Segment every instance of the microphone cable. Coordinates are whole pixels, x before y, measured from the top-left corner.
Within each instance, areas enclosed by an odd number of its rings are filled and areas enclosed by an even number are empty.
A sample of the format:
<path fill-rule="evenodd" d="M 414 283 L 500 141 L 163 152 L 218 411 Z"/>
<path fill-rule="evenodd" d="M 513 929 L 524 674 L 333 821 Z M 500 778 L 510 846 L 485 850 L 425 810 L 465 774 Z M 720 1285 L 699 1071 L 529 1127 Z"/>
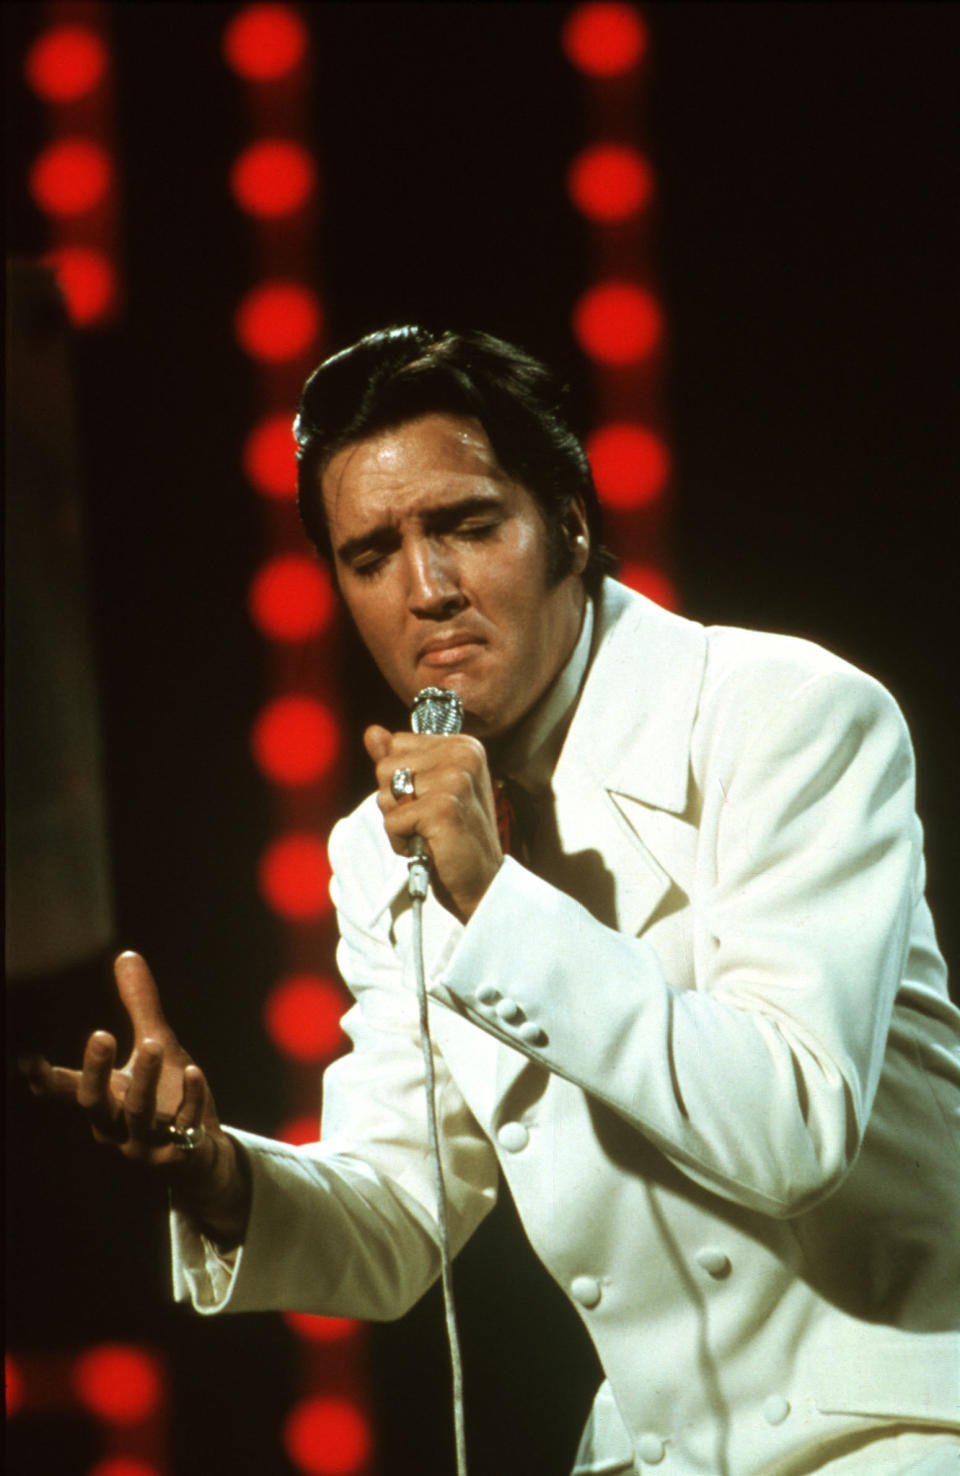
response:
<path fill-rule="evenodd" d="M 429 1147 L 435 1187 L 444 1311 L 452 1379 L 452 1402 L 457 1476 L 468 1476 L 467 1465 L 462 1362 L 454 1298 L 447 1204 L 440 1147 L 436 1105 L 436 1081 L 432 1042 L 429 1029 L 429 1015 L 423 947 L 423 908 L 429 885 L 430 859 L 421 838 L 414 835 L 408 866 L 408 882 L 413 914 L 413 949 L 421 1044 L 424 1067 Z M 425 688 L 416 696 L 410 725 L 417 733 L 458 734 L 462 725 L 462 704 L 455 693 L 440 688 Z"/>

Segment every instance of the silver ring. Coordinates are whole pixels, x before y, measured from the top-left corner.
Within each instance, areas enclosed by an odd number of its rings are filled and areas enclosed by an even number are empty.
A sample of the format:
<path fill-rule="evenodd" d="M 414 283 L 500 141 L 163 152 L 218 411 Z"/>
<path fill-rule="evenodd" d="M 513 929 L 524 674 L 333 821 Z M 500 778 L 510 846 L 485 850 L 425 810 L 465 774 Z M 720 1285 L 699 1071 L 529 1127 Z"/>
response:
<path fill-rule="evenodd" d="M 398 801 L 402 798 L 415 796 L 415 790 L 413 774 L 409 768 L 401 767 L 394 771 L 391 779 L 390 788 L 393 798 Z"/>
<path fill-rule="evenodd" d="M 194 1127 L 183 1127 L 171 1122 L 168 1127 L 167 1132 L 168 1142 L 183 1152 L 193 1152 L 205 1135 L 205 1128 L 201 1125 Z"/>

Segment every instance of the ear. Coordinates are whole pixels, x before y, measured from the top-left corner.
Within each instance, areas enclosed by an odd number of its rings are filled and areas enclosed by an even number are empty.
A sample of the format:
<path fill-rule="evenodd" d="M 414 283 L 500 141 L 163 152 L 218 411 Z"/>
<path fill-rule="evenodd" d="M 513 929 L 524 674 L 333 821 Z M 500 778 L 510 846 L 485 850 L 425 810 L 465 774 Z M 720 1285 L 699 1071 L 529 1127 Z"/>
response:
<path fill-rule="evenodd" d="M 566 540 L 572 556 L 570 572 L 578 576 L 582 573 L 588 561 L 590 550 L 590 537 L 584 502 L 581 497 L 576 496 L 571 501 L 564 517 L 564 531 Z"/>

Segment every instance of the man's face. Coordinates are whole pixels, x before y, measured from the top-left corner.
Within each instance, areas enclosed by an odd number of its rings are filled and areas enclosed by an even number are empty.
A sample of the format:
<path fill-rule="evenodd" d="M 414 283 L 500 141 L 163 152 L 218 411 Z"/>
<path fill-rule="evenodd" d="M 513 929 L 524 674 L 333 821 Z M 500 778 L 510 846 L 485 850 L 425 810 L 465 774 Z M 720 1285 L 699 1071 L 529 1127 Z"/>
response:
<path fill-rule="evenodd" d="M 581 507 L 571 512 L 572 571 L 547 588 L 547 528 L 532 495 L 501 471 L 481 423 L 471 418 L 435 412 L 342 448 L 327 465 L 321 485 L 340 589 L 361 636 L 388 683 L 408 706 L 423 686 L 442 686 L 457 691 L 465 706 L 465 730 L 485 739 L 505 733 L 532 707 L 564 665 L 578 636 L 585 595 L 580 577 L 589 552 Z"/>

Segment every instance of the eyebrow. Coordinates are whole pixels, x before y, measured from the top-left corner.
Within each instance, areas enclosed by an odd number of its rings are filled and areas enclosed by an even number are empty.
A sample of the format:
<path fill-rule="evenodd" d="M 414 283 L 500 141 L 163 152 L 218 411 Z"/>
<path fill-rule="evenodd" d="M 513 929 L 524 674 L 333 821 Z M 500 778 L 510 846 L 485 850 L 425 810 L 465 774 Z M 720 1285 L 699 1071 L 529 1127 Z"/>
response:
<path fill-rule="evenodd" d="M 496 493 L 492 492 L 487 494 L 474 494 L 426 510 L 422 516 L 423 522 L 428 531 L 443 532 L 453 527 L 459 522 L 475 513 L 502 509 L 504 505 L 502 497 Z M 346 540 L 336 548 L 336 557 L 347 564 L 363 553 L 373 550 L 383 550 L 395 546 L 399 540 L 398 529 L 394 523 L 384 522 L 366 532 Z"/>

